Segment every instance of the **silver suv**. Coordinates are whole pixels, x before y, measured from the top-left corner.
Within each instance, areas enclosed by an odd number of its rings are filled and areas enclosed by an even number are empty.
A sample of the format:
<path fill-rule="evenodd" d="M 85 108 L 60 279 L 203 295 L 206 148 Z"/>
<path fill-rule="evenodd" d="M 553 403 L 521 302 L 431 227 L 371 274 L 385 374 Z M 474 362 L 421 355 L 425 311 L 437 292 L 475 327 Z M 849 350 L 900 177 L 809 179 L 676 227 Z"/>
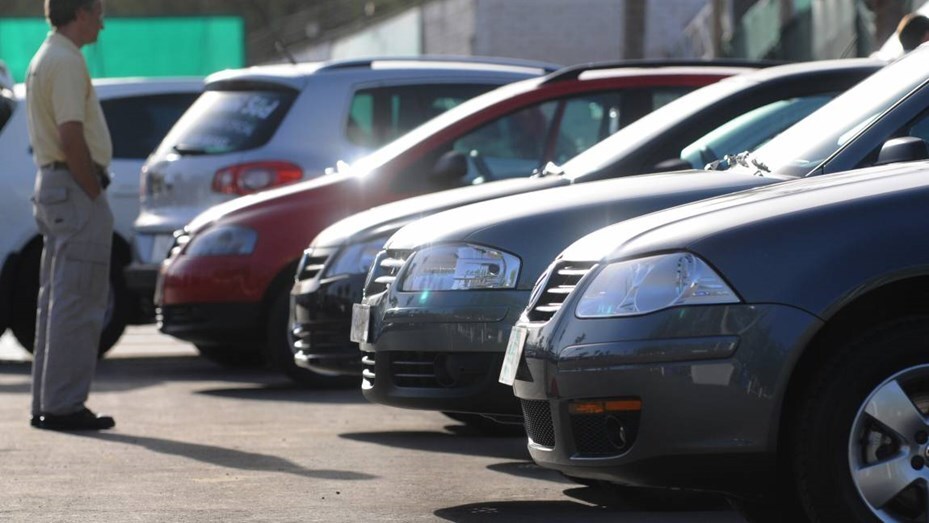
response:
<path fill-rule="evenodd" d="M 206 79 L 206 90 L 164 139 L 142 169 L 141 212 L 135 223 L 134 263 L 126 271 L 128 285 L 142 296 L 143 304 L 150 308 L 157 272 L 173 241 L 173 234 L 203 210 L 232 198 L 321 175 L 339 160 L 351 162 L 465 100 L 503 84 L 547 73 L 558 66 L 520 60 L 422 58 L 362 60 L 265 66 L 219 72 Z"/>

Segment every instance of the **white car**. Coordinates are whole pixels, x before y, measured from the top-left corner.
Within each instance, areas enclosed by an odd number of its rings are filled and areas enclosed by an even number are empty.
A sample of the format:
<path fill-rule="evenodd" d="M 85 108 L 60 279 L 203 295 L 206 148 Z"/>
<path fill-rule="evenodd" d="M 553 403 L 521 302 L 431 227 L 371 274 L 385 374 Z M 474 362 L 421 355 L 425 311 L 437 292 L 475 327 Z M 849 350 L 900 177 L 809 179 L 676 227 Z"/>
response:
<path fill-rule="evenodd" d="M 203 90 L 203 80 L 199 78 L 127 78 L 95 80 L 94 85 L 112 136 L 114 155 L 110 168 L 114 180 L 107 191 L 114 218 L 114 235 L 111 277 L 111 298 L 101 342 L 101 353 L 114 344 L 127 323 L 133 321 L 140 315 L 137 298 L 128 293 L 123 278 L 123 269 L 131 261 L 132 225 L 139 212 L 139 174 L 145 160 L 177 120 Z M 36 171 L 28 136 L 24 84 L 17 84 L 12 90 L 0 88 L 0 221 L 3 225 L 0 237 L 0 334 L 9 328 L 23 347 L 31 351 L 35 333 L 35 318 L 42 240 L 33 217 L 31 201 Z"/>

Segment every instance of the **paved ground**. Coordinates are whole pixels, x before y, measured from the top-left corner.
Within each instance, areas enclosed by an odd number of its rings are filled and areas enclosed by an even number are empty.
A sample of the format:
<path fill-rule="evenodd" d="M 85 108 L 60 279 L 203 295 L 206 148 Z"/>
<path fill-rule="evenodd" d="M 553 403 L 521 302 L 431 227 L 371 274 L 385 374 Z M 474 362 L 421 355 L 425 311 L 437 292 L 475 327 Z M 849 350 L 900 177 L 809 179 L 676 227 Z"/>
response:
<path fill-rule="evenodd" d="M 197 357 L 194 349 L 147 328 L 133 328 L 99 366 L 90 408 L 116 416 L 117 429 L 103 433 L 78 435 L 35 430 L 28 427 L 29 359 L 8 334 L 0 339 L 0 521 L 170 521 L 174 522 L 235 521 L 526 521 L 737 522 L 743 521 L 721 504 L 695 505 L 684 511 L 647 512 L 628 506 L 599 490 L 577 486 L 531 463 L 521 438 L 495 438 L 478 435 L 438 413 L 394 409 L 367 404 L 357 389 L 305 390 L 292 387 L 286 379 L 264 370 L 226 370 Z"/>

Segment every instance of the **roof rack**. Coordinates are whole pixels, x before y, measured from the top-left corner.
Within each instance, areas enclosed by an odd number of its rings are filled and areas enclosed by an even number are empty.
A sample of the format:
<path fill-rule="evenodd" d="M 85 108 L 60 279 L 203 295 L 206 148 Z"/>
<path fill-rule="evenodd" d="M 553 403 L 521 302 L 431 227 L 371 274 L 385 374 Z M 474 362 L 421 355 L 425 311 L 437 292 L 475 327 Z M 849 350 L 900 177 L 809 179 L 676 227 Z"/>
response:
<path fill-rule="evenodd" d="M 524 67 L 539 69 L 549 73 L 561 70 L 563 66 L 547 62 L 518 59 L 491 57 L 444 55 L 429 55 L 425 56 L 380 57 L 340 60 L 328 62 L 321 66 L 318 71 L 371 67 L 374 62 L 399 62 L 403 61 L 432 62 L 457 62 L 503 66 Z"/>
<path fill-rule="evenodd" d="M 734 59 L 716 59 L 710 60 L 688 59 L 653 60 L 645 59 L 631 59 L 621 61 L 578 64 L 561 69 L 548 76 L 542 83 L 547 84 L 570 80 L 576 80 L 583 73 L 588 71 L 623 68 L 653 68 L 675 66 L 681 67 L 686 66 L 739 67 L 761 68 L 790 63 L 783 61 Z"/>

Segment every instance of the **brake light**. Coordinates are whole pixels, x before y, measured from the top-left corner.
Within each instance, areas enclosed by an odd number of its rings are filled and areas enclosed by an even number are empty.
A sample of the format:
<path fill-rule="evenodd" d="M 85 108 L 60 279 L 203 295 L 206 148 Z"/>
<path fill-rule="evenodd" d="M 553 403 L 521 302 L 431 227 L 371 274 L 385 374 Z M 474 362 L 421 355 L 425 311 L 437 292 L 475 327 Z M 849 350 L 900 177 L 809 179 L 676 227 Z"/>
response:
<path fill-rule="evenodd" d="M 263 161 L 236 165 L 223 168 L 216 172 L 212 184 L 212 190 L 217 193 L 243 195 L 298 181 L 303 177 L 302 169 L 298 166 L 291 163 L 278 161 Z"/>

